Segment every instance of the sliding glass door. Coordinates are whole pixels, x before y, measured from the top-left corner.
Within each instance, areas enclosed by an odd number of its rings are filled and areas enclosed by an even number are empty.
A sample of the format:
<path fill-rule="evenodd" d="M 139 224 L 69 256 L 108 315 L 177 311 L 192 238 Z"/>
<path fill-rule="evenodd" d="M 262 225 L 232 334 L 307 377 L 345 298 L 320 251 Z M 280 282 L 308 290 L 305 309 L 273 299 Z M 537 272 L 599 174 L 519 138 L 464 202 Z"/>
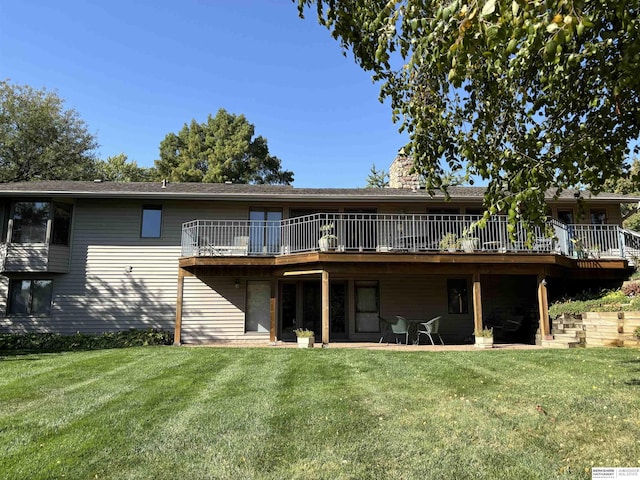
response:
<path fill-rule="evenodd" d="M 250 254 L 280 254 L 282 209 L 251 209 L 249 214 L 250 226 L 249 232 L 250 236 L 249 243 L 249 250 Z"/>

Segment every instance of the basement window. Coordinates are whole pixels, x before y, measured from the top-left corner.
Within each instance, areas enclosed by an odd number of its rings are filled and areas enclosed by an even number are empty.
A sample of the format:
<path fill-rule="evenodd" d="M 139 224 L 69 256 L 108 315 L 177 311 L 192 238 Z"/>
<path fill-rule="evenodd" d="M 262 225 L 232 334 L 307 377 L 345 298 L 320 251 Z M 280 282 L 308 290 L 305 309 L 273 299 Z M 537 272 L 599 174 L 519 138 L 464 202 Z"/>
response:
<path fill-rule="evenodd" d="M 9 286 L 9 304 L 7 313 L 10 315 L 50 315 L 53 289 L 53 280 L 11 280 Z"/>

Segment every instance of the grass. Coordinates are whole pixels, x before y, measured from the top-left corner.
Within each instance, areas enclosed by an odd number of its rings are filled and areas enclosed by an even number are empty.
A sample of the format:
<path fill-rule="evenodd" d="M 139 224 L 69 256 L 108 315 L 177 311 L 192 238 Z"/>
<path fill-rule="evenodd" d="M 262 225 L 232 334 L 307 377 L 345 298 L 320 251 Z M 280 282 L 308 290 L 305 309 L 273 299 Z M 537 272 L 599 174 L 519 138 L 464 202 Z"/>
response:
<path fill-rule="evenodd" d="M 202 348 L 139 347 L 127 349 L 52 354 L 6 355 L 0 357 L 0 477 L 8 479 L 177 479 L 519 479 L 591 478 L 591 466 L 640 467 L 640 350 L 604 349 L 463 352 L 399 352 L 346 349 Z"/>

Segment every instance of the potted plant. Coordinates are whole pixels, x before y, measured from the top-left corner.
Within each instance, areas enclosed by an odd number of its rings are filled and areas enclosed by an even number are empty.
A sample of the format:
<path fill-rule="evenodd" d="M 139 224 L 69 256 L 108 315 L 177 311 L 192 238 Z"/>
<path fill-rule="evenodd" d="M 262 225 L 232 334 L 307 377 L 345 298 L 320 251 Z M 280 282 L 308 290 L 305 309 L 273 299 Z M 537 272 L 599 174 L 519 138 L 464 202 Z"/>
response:
<path fill-rule="evenodd" d="M 314 344 L 314 332 L 310 330 L 302 328 L 293 330 L 296 335 L 297 339 L 298 348 L 313 348 Z"/>
<path fill-rule="evenodd" d="M 488 349 L 493 348 L 493 329 L 485 327 L 481 330 L 477 330 L 474 332 L 475 340 L 475 347 L 482 349 Z"/>
<path fill-rule="evenodd" d="M 459 243 L 458 236 L 454 233 L 446 233 L 440 241 L 440 249 L 445 250 L 451 252 L 455 252 L 459 247 Z"/>
<path fill-rule="evenodd" d="M 637 326 L 634 331 L 633 334 L 633 335 L 636 339 L 636 343 L 640 343 L 640 326 Z"/>
<path fill-rule="evenodd" d="M 335 250 L 337 245 L 337 237 L 332 232 L 334 227 L 333 223 L 321 225 L 320 230 L 323 234 L 319 240 L 319 245 L 320 251 L 324 252 L 329 251 Z"/>
<path fill-rule="evenodd" d="M 576 258 L 580 259 L 585 258 L 584 245 L 582 239 L 578 238 L 572 238 L 571 241 L 573 244 L 575 254 Z"/>
<path fill-rule="evenodd" d="M 480 245 L 480 238 L 465 234 L 461 240 L 461 247 L 463 251 L 469 253 L 473 253 L 477 249 L 479 249 Z"/>

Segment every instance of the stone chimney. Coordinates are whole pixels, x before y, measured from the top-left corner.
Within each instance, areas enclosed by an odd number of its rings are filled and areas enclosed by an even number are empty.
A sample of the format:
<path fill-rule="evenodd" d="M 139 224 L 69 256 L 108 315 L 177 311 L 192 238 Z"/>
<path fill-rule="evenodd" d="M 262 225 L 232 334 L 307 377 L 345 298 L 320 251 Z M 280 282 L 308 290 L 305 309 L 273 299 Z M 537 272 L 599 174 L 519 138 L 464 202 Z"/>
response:
<path fill-rule="evenodd" d="M 389 168 L 389 188 L 399 188 L 416 190 L 420 188 L 420 175 L 416 173 L 410 173 L 413 167 L 413 159 L 404 154 L 404 149 L 401 149 Z"/>

